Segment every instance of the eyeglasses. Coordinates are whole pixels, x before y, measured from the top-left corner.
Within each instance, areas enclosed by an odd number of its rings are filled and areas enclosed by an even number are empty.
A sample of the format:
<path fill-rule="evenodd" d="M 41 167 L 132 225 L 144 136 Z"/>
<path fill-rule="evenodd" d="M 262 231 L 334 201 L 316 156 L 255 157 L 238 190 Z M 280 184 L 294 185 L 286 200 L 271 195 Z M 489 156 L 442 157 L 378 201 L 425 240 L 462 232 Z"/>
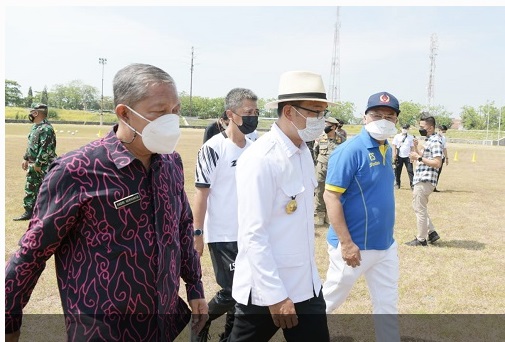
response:
<path fill-rule="evenodd" d="M 372 119 L 377 120 L 384 119 L 389 121 L 394 122 L 397 120 L 397 115 L 393 114 L 382 114 L 375 112 L 370 112 L 366 114 L 369 115 Z"/>
<path fill-rule="evenodd" d="M 292 105 L 292 107 L 298 108 L 313 113 L 317 115 L 317 119 L 319 119 L 326 118 L 330 112 L 330 111 L 326 109 L 323 111 L 316 111 L 311 109 L 305 108 L 301 106 L 297 105 Z"/>

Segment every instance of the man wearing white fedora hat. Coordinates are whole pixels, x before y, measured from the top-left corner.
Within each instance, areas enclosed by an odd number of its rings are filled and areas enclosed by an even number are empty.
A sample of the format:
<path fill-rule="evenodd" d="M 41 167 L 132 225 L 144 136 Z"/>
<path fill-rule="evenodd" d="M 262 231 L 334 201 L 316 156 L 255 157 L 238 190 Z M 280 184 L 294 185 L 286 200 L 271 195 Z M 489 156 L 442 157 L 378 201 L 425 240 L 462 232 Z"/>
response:
<path fill-rule="evenodd" d="M 236 174 L 238 205 L 238 254 L 236 259 L 232 295 L 236 302 L 235 323 L 228 341 L 268 341 L 281 327 L 287 341 L 330 341 L 321 282 L 315 259 L 313 203 L 314 188 L 317 184 L 312 158 L 306 143 L 315 139 L 324 131 L 328 103 L 321 75 L 304 71 L 292 71 L 281 74 L 278 100 L 267 104 L 266 108 L 277 108 L 278 119 L 272 126 L 271 130 L 262 136 L 239 157 L 237 164 Z"/>

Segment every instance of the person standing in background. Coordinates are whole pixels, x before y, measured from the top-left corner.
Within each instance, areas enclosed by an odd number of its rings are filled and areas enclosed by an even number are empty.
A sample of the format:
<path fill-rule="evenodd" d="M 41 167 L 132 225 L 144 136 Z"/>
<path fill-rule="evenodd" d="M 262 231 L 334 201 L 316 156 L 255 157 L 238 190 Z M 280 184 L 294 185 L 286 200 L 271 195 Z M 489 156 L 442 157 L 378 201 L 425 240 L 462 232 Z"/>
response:
<path fill-rule="evenodd" d="M 22 215 L 13 219 L 15 221 L 28 220 L 32 217 L 34 204 L 35 204 L 40 187 L 49 167 L 53 160 L 57 158 L 56 151 L 56 137 L 54 129 L 47 119 L 48 115 L 48 106 L 44 104 L 40 103 L 33 106 L 29 114 L 29 120 L 34 123 L 28 136 L 28 146 L 25 154 L 23 158 L 22 169 L 27 172 L 26 176 L 25 193 L 23 204 L 25 211 Z"/>
<path fill-rule="evenodd" d="M 439 126 L 438 127 L 438 134 L 440 137 L 442 145 L 443 152 L 442 163 L 438 171 L 437 180 L 437 186 L 439 181 L 440 175 L 445 162 L 448 167 L 449 161 L 449 160 L 447 148 L 447 139 L 445 135 L 448 129 L 446 125 L 441 125 Z M 435 187 L 434 192 L 440 192 L 437 188 L 437 187 Z"/>
<path fill-rule="evenodd" d="M 325 183 L 327 171 L 328 160 L 331 154 L 336 147 L 346 140 L 346 134 L 345 136 L 341 133 L 337 133 L 339 122 L 338 120 L 332 117 L 325 118 L 326 125 L 323 134 L 315 141 L 314 148 L 314 154 L 316 158 L 316 176 L 318 184 L 315 190 L 315 225 L 322 225 L 329 222 L 327 218 L 326 209 L 323 197 Z"/>
<path fill-rule="evenodd" d="M 413 169 L 413 165 L 410 160 L 410 154 L 414 149 L 414 145 L 413 143 L 414 137 L 407 132 L 410 127 L 409 123 L 402 126 L 402 132 L 398 134 L 394 137 L 392 142 L 393 160 L 395 166 L 396 188 L 400 190 L 401 184 L 401 176 L 403 167 L 404 165 L 406 169 L 409 177 L 410 184 L 410 188 L 413 189 L 413 178 L 414 174 Z"/>
<path fill-rule="evenodd" d="M 219 118 L 214 122 L 213 122 L 206 127 L 204 133 L 203 139 L 203 143 L 204 143 L 208 140 L 215 135 L 225 131 L 229 123 L 229 119 L 227 115 L 225 110 Z"/>
<path fill-rule="evenodd" d="M 337 119 L 338 122 L 336 131 L 337 141 L 340 144 L 346 141 L 347 139 L 347 132 L 343 129 L 344 121 L 340 119 Z"/>

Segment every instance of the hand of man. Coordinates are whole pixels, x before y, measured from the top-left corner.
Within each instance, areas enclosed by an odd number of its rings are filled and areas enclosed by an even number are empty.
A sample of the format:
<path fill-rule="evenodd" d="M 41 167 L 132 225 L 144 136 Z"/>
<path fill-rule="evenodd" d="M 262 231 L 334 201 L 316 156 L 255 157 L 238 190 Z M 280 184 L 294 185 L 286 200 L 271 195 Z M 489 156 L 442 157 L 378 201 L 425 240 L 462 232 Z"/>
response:
<path fill-rule="evenodd" d="M 37 166 L 33 165 L 33 170 L 38 173 L 40 173 L 42 170 L 40 166 Z"/>
<path fill-rule="evenodd" d="M 19 340 L 20 334 L 20 330 L 17 331 L 12 333 L 6 334 L 5 335 L 5 342 L 18 342 Z"/>
<path fill-rule="evenodd" d="M 288 329 L 298 325 L 298 319 L 295 308 L 294 303 L 288 297 L 286 299 L 276 304 L 268 306 L 274 323 L 277 327 L 284 329 L 288 328 Z"/>
<path fill-rule="evenodd" d="M 21 164 L 23 170 L 26 171 L 28 168 L 28 161 L 25 160 L 22 164 L 22 166 Z"/>
<path fill-rule="evenodd" d="M 361 257 L 359 247 L 353 242 L 351 242 L 346 244 L 342 244 L 341 249 L 343 259 L 346 263 L 347 265 L 352 267 L 354 268 L 358 266 L 360 266 Z"/>
<path fill-rule="evenodd" d="M 200 257 L 202 256 L 204 248 L 204 243 L 203 236 L 201 235 L 199 236 L 195 236 L 194 239 L 194 248 L 197 252 Z"/>
<path fill-rule="evenodd" d="M 208 306 L 205 298 L 200 298 L 202 299 L 197 299 L 189 300 L 189 305 L 191 309 L 192 313 L 192 317 L 191 328 L 194 334 L 198 335 L 204 326 L 207 321 L 209 317 L 208 312 Z"/>
<path fill-rule="evenodd" d="M 410 152 L 409 157 L 410 157 L 410 161 L 412 162 L 417 161 L 420 156 L 417 152 Z"/>

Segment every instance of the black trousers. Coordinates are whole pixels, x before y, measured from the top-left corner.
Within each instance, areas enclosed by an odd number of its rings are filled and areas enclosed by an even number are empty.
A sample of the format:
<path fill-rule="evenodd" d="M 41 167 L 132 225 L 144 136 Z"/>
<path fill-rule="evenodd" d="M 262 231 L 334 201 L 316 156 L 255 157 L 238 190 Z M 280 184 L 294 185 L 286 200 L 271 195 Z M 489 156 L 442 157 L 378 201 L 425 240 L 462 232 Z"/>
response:
<path fill-rule="evenodd" d="M 238 251 L 237 242 L 217 242 L 215 243 L 208 243 L 209 252 L 210 254 L 216 280 L 217 283 L 221 288 L 209 302 L 209 323 L 226 313 L 227 315 L 224 336 L 228 336 L 232 329 L 234 318 L 235 305 L 236 301 L 232 297 L 232 288 L 235 265 L 235 261 Z"/>
<path fill-rule="evenodd" d="M 396 182 L 397 186 L 400 187 L 401 181 L 401 175 L 404 164 L 407 170 L 410 182 L 410 186 L 412 189 L 413 183 L 413 178 L 414 174 L 413 169 L 413 165 L 410 161 L 410 157 L 403 158 L 398 156 L 397 158 L 395 170 Z"/>
<path fill-rule="evenodd" d="M 289 329 L 283 329 L 283 334 L 287 342 L 305 342 L 309 341 L 320 342 L 327 342 L 330 340 L 326 313 L 325 314 L 326 306 L 321 290 L 318 295 L 306 301 L 295 303 L 295 307 L 298 318 L 298 325 Z M 258 306 L 251 304 L 250 298 L 248 305 L 236 304 L 235 313 L 235 320 L 232 331 L 227 342 L 267 342 L 273 337 L 279 328 L 274 325 L 268 306 Z"/>
<path fill-rule="evenodd" d="M 445 161 L 445 158 L 443 158 L 442 161 L 441 166 L 438 170 L 437 179 L 437 186 L 438 184 L 438 180 L 439 182 L 440 175 L 442 171 L 443 166 Z"/>

